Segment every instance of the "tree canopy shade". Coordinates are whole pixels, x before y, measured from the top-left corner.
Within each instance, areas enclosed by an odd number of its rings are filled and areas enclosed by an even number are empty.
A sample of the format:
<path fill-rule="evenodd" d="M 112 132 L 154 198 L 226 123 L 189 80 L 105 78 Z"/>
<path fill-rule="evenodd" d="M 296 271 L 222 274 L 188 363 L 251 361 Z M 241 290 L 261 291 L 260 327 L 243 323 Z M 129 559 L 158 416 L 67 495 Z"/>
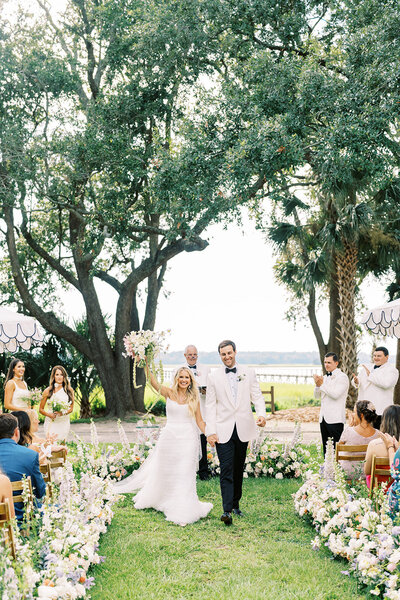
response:
<path fill-rule="evenodd" d="M 272 239 L 283 251 L 278 269 L 284 282 L 289 283 L 300 299 L 306 298 L 310 317 L 322 352 L 326 348 L 340 351 L 345 370 L 350 374 L 357 366 L 356 337 L 354 300 L 358 276 L 364 268 L 360 263 L 360 255 L 376 247 L 382 214 L 377 210 L 382 202 L 382 192 L 390 186 L 395 186 L 399 162 L 399 136 L 400 79 L 399 75 L 400 43 L 397 33 L 400 22 L 400 5 L 395 1 L 369 0 L 324 2 L 299 0 L 279 3 L 267 0 L 239 1 L 220 2 L 220 10 L 214 10 L 214 25 L 224 29 L 226 58 L 223 90 L 225 112 L 221 110 L 231 132 L 229 167 L 236 196 L 245 195 L 251 181 L 258 188 L 252 208 L 260 226 L 269 231 Z M 329 343 L 325 344 L 315 316 L 317 285 L 322 284 L 330 295 L 332 315 Z M 387 232 L 385 244 L 394 250 L 398 244 L 396 232 Z M 272 215 L 268 204 L 267 217 L 262 210 L 262 201 L 266 197 L 273 203 Z"/>
<path fill-rule="evenodd" d="M 0 22 L 0 185 L 2 220 L 1 243 L 5 250 L 1 274 L 1 301 L 17 301 L 51 333 L 69 342 L 95 365 L 104 388 L 108 413 L 120 415 L 131 409 L 144 409 L 143 400 L 131 387 L 131 362 L 123 356 L 122 336 L 131 329 L 151 329 L 155 326 L 156 308 L 168 261 L 179 253 L 203 250 L 208 243 L 200 237 L 207 225 L 235 212 L 224 189 L 223 154 L 217 143 L 218 131 L 211 124 L 216 112 L 202 100 L 201 76 L 213 76 L 218 31 L 205 25 L 200 1 L 70 0 L 63 15 L 54 15 L 48 1 L 38 0 L 39 18 L 21 12 L 13 22 Z M 63 290 L 75 289 L 85 302 L 88 336 L 68 325 L 62 303 Z M 111 286 L 118 294 L 115 323 L 110 334 L 103 316 L 95 284 L 96 278 Z M 137 300 L 141 285 L 146 287 L 145 315 L 139 315 Z"/>

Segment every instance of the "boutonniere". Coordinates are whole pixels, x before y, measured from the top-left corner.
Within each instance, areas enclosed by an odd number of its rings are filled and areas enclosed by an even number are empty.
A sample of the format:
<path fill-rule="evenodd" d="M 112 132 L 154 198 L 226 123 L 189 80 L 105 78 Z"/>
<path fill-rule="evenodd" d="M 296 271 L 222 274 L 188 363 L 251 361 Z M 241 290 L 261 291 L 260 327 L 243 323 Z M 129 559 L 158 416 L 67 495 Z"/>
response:
<path fill-rule="evenodd" d="M 201 372 L 198 370 L 197 369 L 194 373 L 195 376 L 201 376 Z"/>
<path fill-rule="evenodd" d="M 237 381 L 239 382 L 243 381 L 246 377 L 246 374 L 239 374 L 237 377 Z"/>

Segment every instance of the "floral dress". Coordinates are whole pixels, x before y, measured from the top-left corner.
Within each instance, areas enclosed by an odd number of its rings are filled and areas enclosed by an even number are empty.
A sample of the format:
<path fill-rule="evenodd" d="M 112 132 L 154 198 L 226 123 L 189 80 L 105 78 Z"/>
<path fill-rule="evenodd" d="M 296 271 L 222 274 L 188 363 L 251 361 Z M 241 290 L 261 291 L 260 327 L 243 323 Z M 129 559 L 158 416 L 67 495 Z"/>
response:
<path fill-rule="evenodd" d="M 396 452 L 394 456 L 393 463 L 391 469 L 391 475 L 393 479 L 393 483 L 388 491 L 389 506 L 392 519 L 397 516 L 399 511 L 400 491 L 400 447 Z"/>

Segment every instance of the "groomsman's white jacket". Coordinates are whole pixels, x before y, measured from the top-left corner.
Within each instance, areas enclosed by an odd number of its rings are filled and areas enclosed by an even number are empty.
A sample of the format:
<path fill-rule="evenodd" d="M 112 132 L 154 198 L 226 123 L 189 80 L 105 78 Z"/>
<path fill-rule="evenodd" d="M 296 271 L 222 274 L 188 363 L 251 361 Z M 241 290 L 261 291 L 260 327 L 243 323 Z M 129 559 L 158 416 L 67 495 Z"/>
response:
<path fill-rule="evenodd" d="M 188 364 L 184 364 L 183 366 L 189 369 L 192 373 L 194 377 L 199 388 L 208 386 L 207 385 L 208 374 L 210 373 L 210 367 L 197 363 L 195 369 L 190 368 Z M 200 406 L 201 414 L 204 421 L 205 419 L 205 394 L 200 394 Z"/>
<path fill-rule="evenodd" d="M 224 366 L 214 370 L 209 374 L 207 382 L 206 405 L 206 435 L 217 434 L 220 443 L 226 443 L 230 438 L 236 425 L 238 435 L 240 440 L 244 442 L 257 437 L 257 428 L 251 408 L 251 402 L 255 406 L 257 416 L 266 417 L 265 402 L 253 369 L 236 364 L 237 370 L 238 385 L 236 401 L 235 402 Z"/>
<path fill-rule="evenodd" d="M 371 375 L 367 375 L 365 368 L 361 366 L 358 376 L 359 380 L 359 385 L 355 385 L 354 378 L 351 384 L 358 389 L 358 400 L 366 400 L 370 401 L 374 404 L 377 415 L 382 415 L 385 408 L 393 404 L 393 391 L 399 376 L 399 372 L 393 365 L 386 362 L 375 370 L 373 364 L 367 365 Z"/>
<path fill-rule="evenodd" d="M 336 367 L 331 376 L 324 375 L 323 380 L 323 384 L 319 387 L 316 386 L 314 390 L 314 398 L 321 398 L 321 406 L 319 418 L 319 423 L 324 419 L 326 423 L 330 424 L 337 423 L 345 423 L 346 417 L 345 408 L 349 385 L 349 380 L 346 374 Z"/>

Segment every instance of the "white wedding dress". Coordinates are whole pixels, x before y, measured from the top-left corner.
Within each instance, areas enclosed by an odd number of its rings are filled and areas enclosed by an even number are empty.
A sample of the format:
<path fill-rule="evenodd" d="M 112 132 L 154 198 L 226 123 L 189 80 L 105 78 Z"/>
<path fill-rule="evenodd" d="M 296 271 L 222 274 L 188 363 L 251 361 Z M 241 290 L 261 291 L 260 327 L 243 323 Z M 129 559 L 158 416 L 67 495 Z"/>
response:
<path fill-rule="evenodd" d="M 58 416 L 53 420 L 48 417 L 45 418 L 44 429 L 46 437 L 50 435 L 57 435 L 57 441 L 66 441 L 70 430 L 70 414 Z M 53 398 L 58 398 L 64 400 L 69 401 L 68 395 L 62 386 L 58 391 L 54 393 L 50 399 L 50 405 Z"/>
<path fill-rule="evenodd" d="M 198 467 L 200 443 L 199 434 L 195 419 L 190 415 L 187 404 L 181 405 L 172 400 L 166 399 L 167 424 L 161 432 L 155 447 L 138 471 L 120 482 L 114 483 L 114 488 L 117 493 L 129 493 L 140 489 L 134 499 L 134 504 L 137 509 L 153 508 L 164 513 L 167 520 L 182 525 L 193 523 L 201 518 L 206 517 L 213 507 L 211 503 L 199 501 L 196 489 L 196 472 Z"/>

